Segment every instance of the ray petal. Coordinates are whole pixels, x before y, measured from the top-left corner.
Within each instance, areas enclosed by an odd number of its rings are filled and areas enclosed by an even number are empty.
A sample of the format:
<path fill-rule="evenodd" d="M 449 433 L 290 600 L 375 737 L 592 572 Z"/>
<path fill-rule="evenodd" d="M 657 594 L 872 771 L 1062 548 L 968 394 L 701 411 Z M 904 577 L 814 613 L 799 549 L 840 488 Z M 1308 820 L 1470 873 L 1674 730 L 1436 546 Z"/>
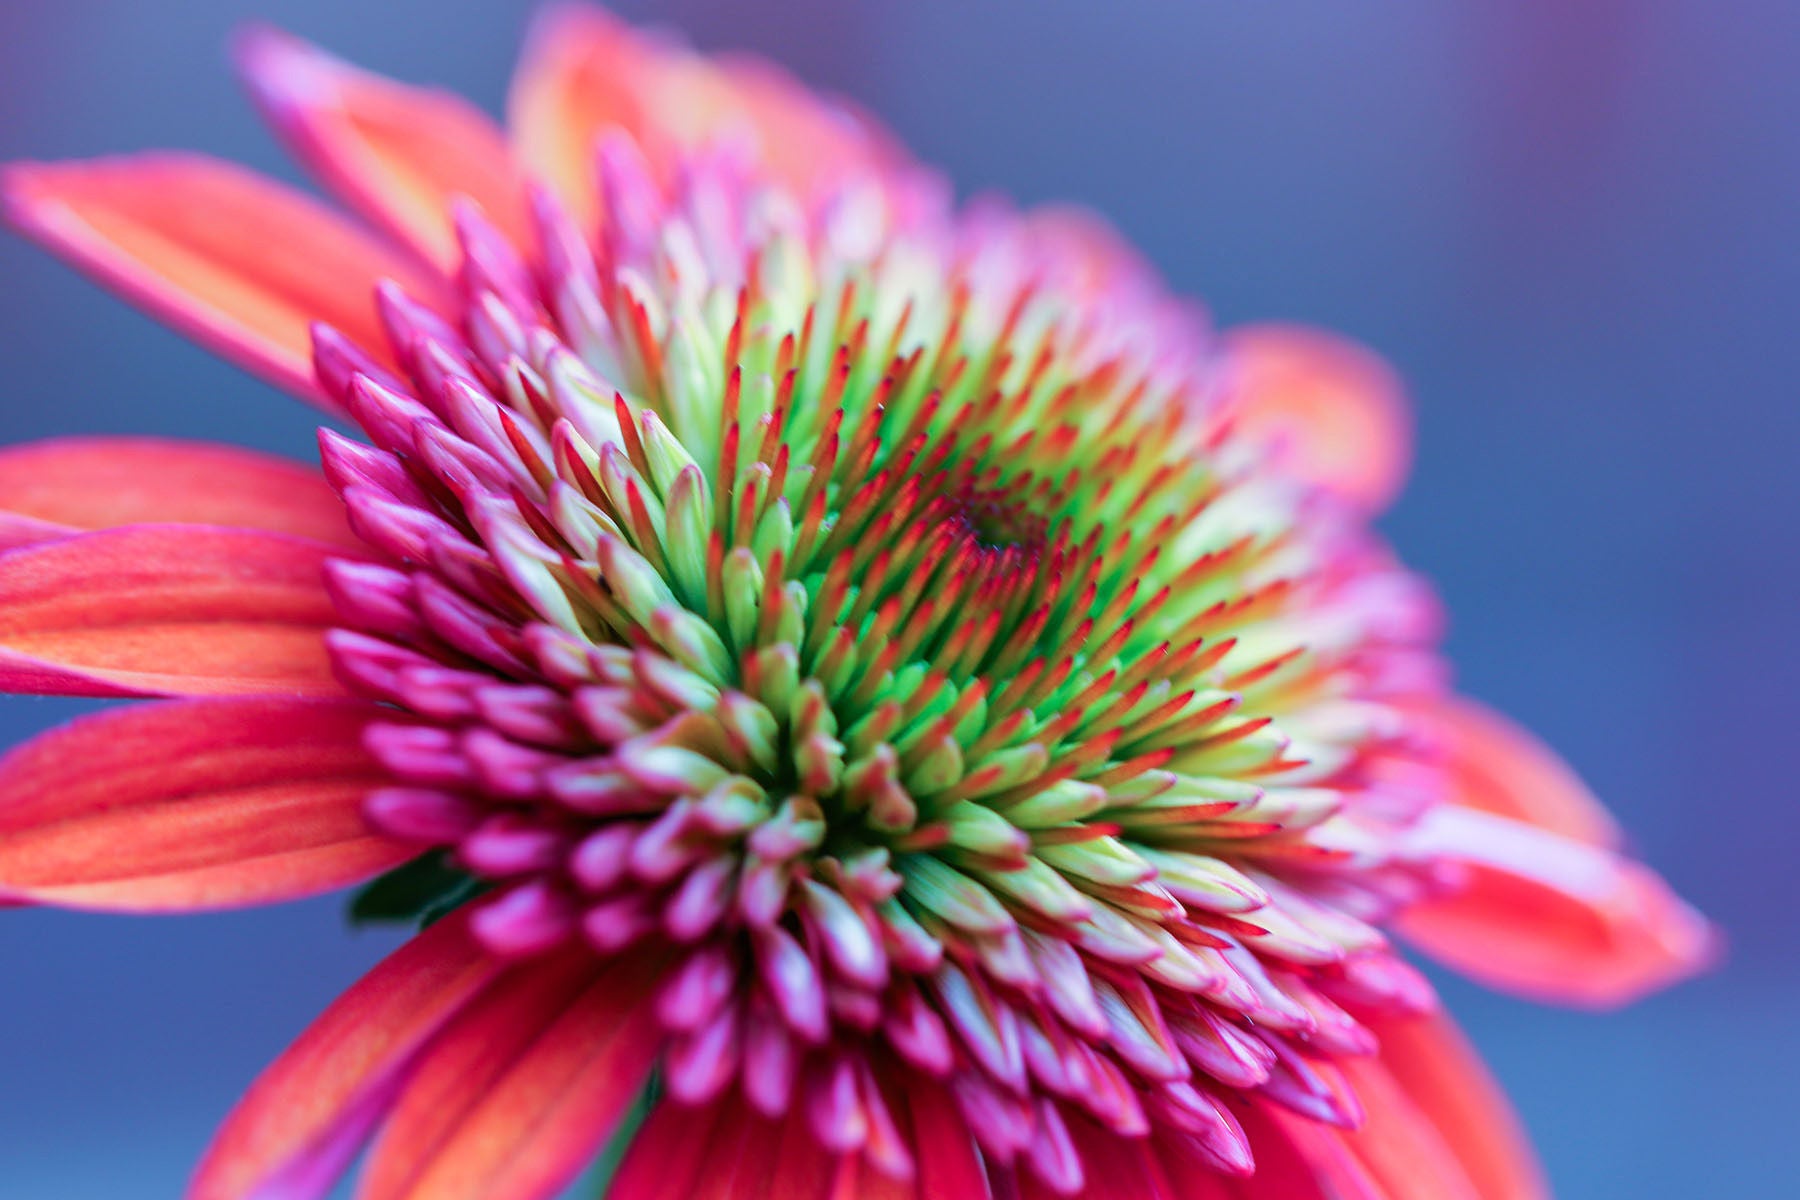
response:
<path fill-rule="evenodd" d="M 298 192 L 235 166 L 199 155 L 163 152 L 61 163 L 16 163 L 0 172 L 0 194 L 9 222 L 36 241 L 203 344 L 267 380 L 322 405 L 331 406 L 313 377 L 310 327 L 316 322 L 327 322 L 382 360 L 390 363 L 373 295 L 377 281 L 392 277 L 422 302 L 436 302 L 441 282 L 413 268 L 408 259 Z"/>
<path fill-rule="evenodd" d="M 1439 740 L 1450 772 L 1451 799 L 1457 804 L 1525 822 L 1562 836 L 1599 846 L 1618 847 L 1622 838 L 1613 817 L 1567 764 L 1535 736 L 1492 709 L 1464 697 L 1442 697 L 1419 709 L 1419 714 Z"/>
<path fill-rule="evenodd" d="M 25 546 L 0 555 L 0 685 L 11 691 L 74 695 L 343 694 L 330 672 L 322 637 L 336 616 L 322 581 L 323 564 L 335 553 L 330 545 L 280 534 L 209 526 L 168 524 L 122 526 Z"/>
<path fill-rule="evenodd" d="M 1372 513 L 1385 507 L 1399 492 L 1411 463 L 1411 423 L 1403 387 L 1394 372 L 1375 353 L 1341 336 L 1302 326 L 1258 323 L 1234 328 L 1223 337 L 1223 352 L 1234 377 L 1234 421 L 1243 432 L 1272 443 L 1287 469 Z"/>
<path fill-rule="evenodd" d="M 1718 937 L 1704 918 L 1679 899 L 1654 872 L 1607 849 L 1557 835 L 1532 825 L 1473 809 L 1445 806 L 1429 814 L 1415 833 L 1418 851 L 1453 864 L 1467 875 L 1467 886 L 1453 895 L 1415 905 L 1402 914 L 1397 928 L 1429 955 L 1485 984 L 1537 998 L 1589 1007 L 1612 1007 L 1691 975 L 1707 966 L 1718 954 Z"/>
<path fill-rule="evenodd" d="M 501 964 L 473 941 L 462 917 L 453 915 L 425 930 L 379 964 L 333 1004 L 257 1080 L 219 1130 L 190 1187 L 187 1200 L 316 1200 L 327 1192 L 392 1101 L 395 1092 L 431 1038 L 489 984 Z"/>
<path fill-rule="evenodd" d="M 402 84 L 353 66 L 297 38 L 263 25 L 244 30 L 235 47 L 240 73 L 265 116 L 289 146 L 336 193 L 399 238 L 447 276 L 456 269 L 462 257 L 451 217 L 451 200 L 461 195 L 475 200 L 498 227 L 523 246 L 528 232 L 521 177 L 503 133 L 484 113 L 452 93 Z"/>
<path fill-rule="evenodd" d="M 264 698 L 186 699 L 130 706 L 75 719 L 0 757 L 0 896 L 72 907 L 144 912 L 216 909 L 287 900 L 346 886 L 377 874 L 417 851 L 373 834 L 361 816 L 362 797 L 383 778 L 361 743 L 364 725 L 382 710 L 360 702 Z"/>
<path fill-rule="evenodd" d="M 162 438 L 93 436 L 54 439 L 0 449 L 0 548 L 119 525 L 172 522 L 228 526 L 288 534 L 325 543 L 348 555 L 368 552 L 347 526 L 342 503 L 316 469 L 301 463 L 227 445 Z M 20 536 L 23 525 L 6 525 L 5 518 L 23 518 L 40 526 L 37 538 Z"/>
<path fill-rule="evenodd" d="M 658 1024 L 648 1000 L 658 975 L 651 960 L 627 960 L 603 964 L 585 950 L 523 966 L 449 1025 L 419 1065 L 376 1145 L 359 1196 L 363 1200 L 539 1200 L 556 1194 L 598 1153 L 643 1085 L 661 1048 Z"/>
<path fill-rule="evenodd" d="M 1550 1192 L 1517 1117 L 1469 1043 L 1447 1015 L 1437 1013 L 1420 1016 L 1359 1015 L 1380 1040 L 1379 1066 L 1431 1122 L 1458 1158 L 1483 1200 L 1544 1200 Z M 1353 1082 L 1366 1065 L 1350 1064 Z"/>

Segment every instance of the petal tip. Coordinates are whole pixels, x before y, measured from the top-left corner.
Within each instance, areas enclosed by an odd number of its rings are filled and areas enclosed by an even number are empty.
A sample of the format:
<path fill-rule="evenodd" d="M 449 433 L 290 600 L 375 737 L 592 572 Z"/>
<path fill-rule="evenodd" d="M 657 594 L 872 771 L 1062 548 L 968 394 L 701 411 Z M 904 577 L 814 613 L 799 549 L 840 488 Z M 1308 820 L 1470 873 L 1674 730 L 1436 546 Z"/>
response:
<path fill-rule="evenodd" d="M 1237 425 L 1275 442 L 1290 469 L 1370 512 L 1380 511 L 1400 493 L 1411 463 L 1412 419 L 1404 385 L 1393 368 L 1373 350 L 1343 335 L 1300 324 L 1270 322 L 1244 325 L 1225 332 L 1221 341 L 1234 381 Z"/>

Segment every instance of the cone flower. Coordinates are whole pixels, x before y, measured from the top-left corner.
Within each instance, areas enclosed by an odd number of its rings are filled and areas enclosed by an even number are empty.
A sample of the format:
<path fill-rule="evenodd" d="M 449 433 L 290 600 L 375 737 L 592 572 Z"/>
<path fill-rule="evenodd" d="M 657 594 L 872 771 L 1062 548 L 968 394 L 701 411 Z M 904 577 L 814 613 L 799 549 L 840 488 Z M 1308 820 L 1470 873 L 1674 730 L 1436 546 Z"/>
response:
<path fill-rule="evenodd" d="M 373 1200 L 536 1200 L 565 1187 L 649 1099 L 607 1194 L 617 1200 L 694 1197 L 1520 1198 L 1545 1192 L 1514 1119 L 1391 935 L 1499 987 L 1590 1005 L 1618 1003 L 1701 967 L 1712 933 L 1651 874 L 1620 855 L 1613 823 L 1578 781 L 1532 738 L 1445 688 L 1434 599 L 1367 527 L 1406 469 L 1406 420 L 1396 379 L 1373 355 L 1328 334 L 1271 325 L 1216 334 L 1098 221 L 1076 213 L 964 207 L 869 120 L 754 61 L 706 58 L 582 8 L 540 17 L 512 93 L 506 133 L 456 98 L 380 79 L 272 30 L 245 35 L 237 62 L 272 126 L 361 221 L 219 161 L 172 153 L 8 168 L 4 201 L 17 228 L 217 351 L 325 408 L 321 472 L 224 446 L 126 438 L 63 439 L 0 452 L 0 683 L 17 692 L 158 698 L 75 720 L 0 759 L 0 894 L 13 901 L 135 912 L 246 906 L 361 884 L 358 913 L 422 919 L 422 931 L 340 998 L 249 1090 L 197 1170 L 191 1200 L 321 1196 L 366 1146 L 358 1195 Z"/>

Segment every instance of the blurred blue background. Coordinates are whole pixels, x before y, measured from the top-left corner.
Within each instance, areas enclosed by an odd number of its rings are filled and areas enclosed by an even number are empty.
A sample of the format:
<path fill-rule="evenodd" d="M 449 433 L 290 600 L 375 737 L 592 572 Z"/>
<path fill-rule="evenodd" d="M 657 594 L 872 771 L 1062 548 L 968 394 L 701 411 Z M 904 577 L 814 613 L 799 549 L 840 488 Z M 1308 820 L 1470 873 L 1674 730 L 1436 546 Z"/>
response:
<path fill-rule="evenodd" d="M 1455 619 L 1450 645 L 1465 689 L 1517 715 L 1561 749 L 1625 818 L 1643 855 L 1730 931 L 1731 960 L 1719 974 L 1610 1017 L 1551 1012 L 1446 983 L 1449 997 L 1517 1101 L 1564 1198 L 1783 1197 L 1798 1194 L 1794 1126 L 1800 1119 L 1800 811 L 1793 798 L 1800 646 L 1800 470 L 1800 7 L 1791 0 L 1512 0 L 1277 3 L 752 3 L 697 0 L 617 6 L 629 16 L 680 26 L 702 47 L 750 47 L 864 103 L 967 190 L 999 188 L 1027 201 L 1071 199 L 1101 210 L 1223 323 L 1280 316 L 1334 326 L 1379 347 L 1411 380 L 1420 428 L 1417 473 L 1386 525 L 1410 561 L 1437 579 Z M 334 900 L 245 914 L 147 921 L 22 911 L 0 921 L 0 1200 L 174 1197 L 212 1126 L 259 1067 L 391 941 L 343 931 Z M 526 6 L 465 0 L 69 1 L 0 11 L 0 158 L 72 156 L 164 145 L 194 146 L 293 178 L 227 74 L 222 39 L 239 20 L 263 16 L 401 78 L 449 84 L 497 110 Z M 205 436 L 310 456 L 310 414 L 126 309 L 21 242 L 0 240 L 0 442 L 88 429 Z M 15 741 L 77 710 L 68 701 L 0 701 L 0 743 Z"/>

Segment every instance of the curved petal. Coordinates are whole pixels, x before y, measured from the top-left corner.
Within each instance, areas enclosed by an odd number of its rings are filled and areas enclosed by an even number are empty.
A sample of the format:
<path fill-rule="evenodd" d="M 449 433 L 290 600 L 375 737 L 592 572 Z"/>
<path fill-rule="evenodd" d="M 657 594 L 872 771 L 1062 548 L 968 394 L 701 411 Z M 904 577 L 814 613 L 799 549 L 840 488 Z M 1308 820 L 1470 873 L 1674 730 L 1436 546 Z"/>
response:
<path fill-rule="evenodd" d="M 462 257 L 451 218 L 451 200 L 460 195 L 475 199 L 495 225 L 522 247 L 530 243 L 522 179 L 501 129 L 477 108 L 449 92 L 408 86 L 357 68 L 301 40 L 271 28 L 259 26 L 244 31 L 234 46 L 239 72 L 266 117 L 294 153 L 307 163 L 331 189 L 384 227 L 446 275 L 454 274 Z"/>
<path fill-rule="evenodd" d="M 1469 808 L 1443 806 L 1430 812 L 1414 830 L 1415 852 L 1453 865 L 1466 874 L 1466 886 L 1452 895 L 1416 904 L 1402 914 L 1396 927 L 1430 956 L 1488 985 L 1546 1000 L 1595 1007 L 1619 1005 L 1702 970 L 1717 955 L 1717 938 L 1709 924 L 1671 892 L 1652 871 L 1605 848 L 1567 838 L 1518 821 Z"/>
<path fill-rule="evenodd" d="M 649 1000 L 659 972 L 643 959 L 600 963 L 585 947 L 561 958 L 522 965 L 448 1025 L 421 1059 L 372 1151 L 359 1200 L 542 1200 L 559 1192 L 598 1153 L 644 1084 L 661 1047 L 660 1027 Z"/>
<path fill-rule="evenodd" d="M 669 40 L 635 30 L 590 5 L 558 4 L 545 9 L 534 23 L 507 102 L 511 134 L 527 167 L 550 182 L 584 228 L 591 228 L 598 213 L 595 150 L 602 132 L 616 128 L 631 135 L 659 180 L 669 180 L 677 151 L 732 137 L 753 147 L 772 176 L 805 197 L 848 170 L 907 161 L 904 153 L 872 120 L 843 103 L 823 100 L 768 63 L 744 56 L 705 60 Z"/>
<path fill-rule="evenodd" d="M 317 469 L 297 462 L 225 445 L 147 437 L 67 437 L 0 449 L 0 548 L 23 544 L 22 525 L 6 526 L 4 517 L 23 518 L 40 526 L 38 540 L 129 524 L 172 522 L 228 526 L 288 534 L 325 543 L 346 554 L 367 555 L 367 547 L 350 531 L 341 502 Z"/>
<path fill-rule="evenodd" d="M 656 1104 L 632 1139 L 606 1191 L 606 1200 L 689 1200 L 704 1175 L 716 1142 L 740 1132 L 748 1113 L 729 1097 L 706 1105 L 688 1107 L 666 1100 Z M 803 1198 L 807 1192 L 796 1191 Z"/>
<path fill-rule="evenodd" d="M 584 230 L 591 230 L 599 212 L 595 153 L 600 134 L 617 127 L 631 133 L 653 165 L 666 170 L 668 137 L 695 116 L 682 102 L 661 105 L 657 80 L 664 62 L 677 51 L 638 33 L 595 7 L 556 3 L 541 10 L 533 22 L 507 101 L 508 121 L 512 139 L 529 171 L 550 183 Z M 691 70 L 699 78 L 706 68 L 697 66 Z"/>
<path fill-rule="evenodd" d="M 927 1076 L 909 1073 L 897 1090 L 901 1102 L 895 1105 L 908 1125 L 917 1172 L 919 1193 L 923 1200 L 955 1196 L 978 1200 L 988 1194 L 982 1167 L 967 1125 L 961 1120 L 954 1101 L 942 1085 Z"/>
<path fill-rule="evenodd" d="M 1546 1200 L 1550 1193 L 1534 1153 L 1516 1115 L 1474 1051 L 1449 1017 L 1440 1012 L 1421 1016 L 1400 1016 L 1359 1013 L 1359 1020 L 1380 1038 L 1379 1064 L 1351 1066 L 1351 1076 L 1361 1092 L 1360 1071 L 1379 1069 L 1388 1074 L 1413 1106 L 1433 1124 L 1446 1145 L 1455 1153 L 1482 1200 Z"/>
<path fill-rule="evenodd" d="M 1570 767 L 1532 734 L 1487 707 L 1465 698 L 1445 696 L 1415 710 L 1424 719 L 1439 742 L 1449 774 L 1450 797 L 1453 803 L 1521 821 L 1562 836 L 1598 846 L 1617 847 L 1622 839 L 1614 819 Z"/>
<path fill-rule="evenodd" d="M 361 702 L 258 698 L 225 698 L 142 704 L 82 717 L 29 741 L 0 759 L 0 896 L 80 908 L 146 912 L 216 909 L 287 900 L 347 886 L 391 868 L 417 850 L 374 834 L 362 819 L 361 798 L 384 778 L 361 742 L 364 724 L 383 710 Z"/>
<path fill-rule="evenodd" d="M 190 1186 L 188 1200 L 311 1200 L 325 1195 L 389 1106 L 424 1046 L 492 981 L 503 965 L 470 937 L 462 915 L 454 913 L 416 936 L 384 960 L 329 1007 L 258 1079 L 219 1129 Z"/>
<path fill-rule="evenodd" d="M 1289 470 L 1370 512 L 1384 508 L 1399 492 L 1411 463 L 1411 423 L 1403 386 L 1391 368 L 1367 348 L 1335 334 L 1302 326 L 1270 323 L 1241 326 L 1222 335 L 1222 348 L 1234 380 L 1230 413 L 1238 429 L 1273 444 Z"/>
<path fill-rule="evenodd" d="M 326 656 L 324 633 L 336 618 L 321 575 L 333 548 L 310 540 L 256 531 L 192 525 L 135 525 L 86 533 L 16 549 L 0 556 L 0 686 L 12 691 L 83 695 L 296 693 L 342 695 Z"/>
<path fill-rule="evenodd" d="M 1414 1102 L 1379 1060 L 1345 1058 L 1340 1064 L 1364 1109 L 1365 1119 L 1360 1128 L 1336 1134 L 1390 1200 L 1484 1200 L 1460 1159 L 1421 1106 Z"/>
<path fill-rule="evenodd" d="M 391 366 L 374 300 L 375 283 L 391 276 L 423 303 L 439 299 L 441 282 L 412 268 L 409 261 L 308 198 L 284 186 L 237 167 L 196 154 L 155 153 L 63 163 L 15 163 L 0 173 L 0 194 L 9 221 L 28 236 L 221 355 L 288 390 L 329 407 L 312 374 L 310 328 L 314 322 L 328 322 Z"/>
<path fill-rule="evenodd" d="M 1233 1108 L 1256 1154 L 1256 1169 L 1252 1176 L 1231 1181 L 1229 1194 L 1241 1200 L 1393 1200 L 1347 1144 L 1345 1132 L 1267 1101 L 1253 1100 Z M 1164 1137 L 1158 1140 L 1158 1151 L 1170 1181 L 1178 1186 L 1174 1194 L 1182 1200 L 1210 1200 L 1209 1193 L 1196 1185 L 1181 1191 L 1180 1181 L 1206 1169 L 1190 1157 L 1184 1157 L 1178 1143 Z"/>

